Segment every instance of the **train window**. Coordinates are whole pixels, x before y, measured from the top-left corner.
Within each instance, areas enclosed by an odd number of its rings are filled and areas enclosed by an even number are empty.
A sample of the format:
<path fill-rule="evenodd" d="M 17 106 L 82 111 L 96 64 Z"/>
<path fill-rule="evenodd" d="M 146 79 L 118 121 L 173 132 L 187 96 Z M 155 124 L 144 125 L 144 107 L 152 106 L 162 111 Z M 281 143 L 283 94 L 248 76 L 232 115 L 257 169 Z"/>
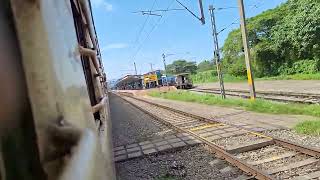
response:
<path fill-rule="evenodd" d="M 77 7 L 81 7 L 78 1 L 70 0 L 74 19 L 74 23 L 77 36 L 78 43 L 83 47 L 91 48 L 87 46 L 87 42 L 85 34 L 86 34 L 85 30 L 85 26 L 83 23 L 82 18 L 82 14 L 77 9 Z M 81 60 L 85 78 L 86 80 L 87 86 L 87 90 L 89 95 L 90 101 L 92 106 L 98 103 L 96 99 L 95 91 L 92 77 L 92 73 L 90 67 L 90 63 L 88 60 L 89 57 L 81 56 Z M 94 113 L 94 118 L 96 119 L 100 119 L 99 111 L 98 113 Z"/>

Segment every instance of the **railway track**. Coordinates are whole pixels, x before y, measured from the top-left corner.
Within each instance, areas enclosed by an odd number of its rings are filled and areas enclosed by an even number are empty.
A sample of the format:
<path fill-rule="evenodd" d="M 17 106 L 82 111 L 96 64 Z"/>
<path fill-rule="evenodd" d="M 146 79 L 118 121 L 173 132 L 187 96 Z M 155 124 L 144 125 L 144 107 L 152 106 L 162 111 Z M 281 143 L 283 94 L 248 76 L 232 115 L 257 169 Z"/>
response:
<path fill-rule="evenodd" d="M 154 103 L 125 94 L 119 95 L 125 100 L 142 111 L 146 113 L 168 126 L 180 132 L 188 134 L 203 142 L 218 157 L 224 159 L 254 178 L 259 179 L 320 179 L 320 150 L 306 147 L 273 137 L 266 136 L 260 133 L 241 127 L 215 121 L 185 112 Z"/>
<path fill-rule="evenodd" d="M 320 94 L 310 93 L 297 93 L 293 92 L 273 91 L 257 91 L 256 94 L 258 98 L 276 101 L 285 102 L 303 103 L 312 104 L 320 104 Z M 243 90 L 227 89 L 229 90 L 225 90 L 226 95 L 229 96 L 245 98 L 250 98 L 250 95 L 248 91 Z M 220 94 L 220 89 L 218 88 L 193 88 L 195 89 L 191 89 L 188 91 L 203 93 L 216 94 Z"/>

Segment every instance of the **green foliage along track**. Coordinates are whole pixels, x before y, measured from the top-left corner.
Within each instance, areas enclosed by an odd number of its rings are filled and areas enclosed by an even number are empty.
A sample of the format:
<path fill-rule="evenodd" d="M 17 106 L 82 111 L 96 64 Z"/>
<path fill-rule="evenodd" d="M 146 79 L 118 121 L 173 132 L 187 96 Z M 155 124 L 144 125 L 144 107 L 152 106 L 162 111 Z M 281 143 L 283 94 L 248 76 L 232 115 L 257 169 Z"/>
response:
<path fill-rule="evenodd" d="M 320 48 L 320 0 L 290 0 L 274 9 L 268 10 L 254 17 L 248 19 L 248 27 L 250 46 L 254 70 L 256 77 L 274 76 L 300 73 L 311 74 L 319 72 Z M 223 66 L 227 73 L 236 76 L 245 76 L 245 71 L 244 56 L 242 50 L 242 42 L 240 29 L 234 29 L 228 36 L 223 47 Z"/>
<path fill-rule="evenodd" d="M 181 91 L 161 92 L 154 91 L 149 93 L 150 96 L 155 97 L 173 100 L 198 103 L 210 105 L 215 105 L 227 107 L 241 107 L 246 110 L 256 112 L 262 113 L 279 114 L 306 115 L 317 117 L 320 117 L 320 105 L 310 105 L 289 103 L 287 104 L 258 99 L 254 101 L 249 100 L 245 99 L 221 99 L 221 97 L 209 94 L 198 94 L 190 92 L 185 91 Z M 304 134 L 316 136 L 320 136 L 320 119 L 316 120 L 310 120 L 299 123 L 294 127 L 295 131 L 301 134 Z"/>
<path fill-rule="evenodd" d="M 259 99 L 253 101 L 246 99 L 237 99 L 235 98 L 221 99 L 221 97 L 209 94 L 197 94 L 192 92 L 184 91 L 172 91 L 163 93 L 154 91 L 149 93 L 150 96 L 155 97 L 174 100 L 189 102 L 193 102 L 210 105 L 215 105 L 229 107 L 241 107 L 248 111 L 261 112 L 259 113 L 281 114 L 304 115 L 308 115 L 318 117 L 320 117 L 320 105 L 312 105 L 302 104 L 288 103 L 288 104 Z"/>
<path fill-rule="evenodd" d="M 320 120 L 307 120 L 309 121 L 305 121 L 300 123 L 296 125 L 294 129 L 295 129 L 295 131 L 302 134 L 306 134 L 311 135 L 320 136 Z"/>

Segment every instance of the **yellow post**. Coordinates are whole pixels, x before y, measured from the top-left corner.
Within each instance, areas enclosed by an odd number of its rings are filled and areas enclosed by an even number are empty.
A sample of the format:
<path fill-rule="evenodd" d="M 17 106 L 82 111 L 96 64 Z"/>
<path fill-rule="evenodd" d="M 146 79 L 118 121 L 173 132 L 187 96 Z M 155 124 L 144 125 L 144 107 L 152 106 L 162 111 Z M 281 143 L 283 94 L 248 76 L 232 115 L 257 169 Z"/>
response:
<path fill-rule="evenodd" d="M 245 14 L 243 0 L 238 0 L 240 13 L 241 27 L 242 36 L 244 49 L 246 66 L 247 70 L 248 83 L 250 90 L 250 94 L 251 100 L 255 100 L 256 96 L 255 87 L 254 83 L 253 74 L 251 68 L 250 55 L 250 51 L 248 43 L 248 38 L 245 19 Z"/>

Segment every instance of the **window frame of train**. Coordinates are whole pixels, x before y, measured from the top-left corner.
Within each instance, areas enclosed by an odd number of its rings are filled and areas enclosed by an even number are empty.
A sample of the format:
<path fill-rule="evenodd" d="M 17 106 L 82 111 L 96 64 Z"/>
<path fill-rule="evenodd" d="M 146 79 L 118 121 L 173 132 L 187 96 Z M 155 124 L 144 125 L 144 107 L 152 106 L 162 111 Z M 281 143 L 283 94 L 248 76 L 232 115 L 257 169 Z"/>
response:
<path fill-rule="evenodd" d="M 78 0 L 70 0 L 73 16 L 75 29 L 77 36 L 78 43 L 83 47 L 88 48 L 90 48 L 87 43 L 86 35 L 85 28 L 86 30 L 86 25 L 84 24 L 82 19 L 83 15 L 81 11 L 79 12 L 78 10 L 80 6 L 80 4 Z M 85 78 L 86 79 L 87 87 L 88 92 L 91 104 L 91 106 L 93 106 L 98 103 L 97 99 L 95 92 L 94 84 L 92 76 L 92 71 L 90 67 L 90 61 L 89 57 L 85 56 L 81 56 L 81 60 Z M 100 119 L 100 115 L 99 111 L 93 114 L 95 119 Z"/>

